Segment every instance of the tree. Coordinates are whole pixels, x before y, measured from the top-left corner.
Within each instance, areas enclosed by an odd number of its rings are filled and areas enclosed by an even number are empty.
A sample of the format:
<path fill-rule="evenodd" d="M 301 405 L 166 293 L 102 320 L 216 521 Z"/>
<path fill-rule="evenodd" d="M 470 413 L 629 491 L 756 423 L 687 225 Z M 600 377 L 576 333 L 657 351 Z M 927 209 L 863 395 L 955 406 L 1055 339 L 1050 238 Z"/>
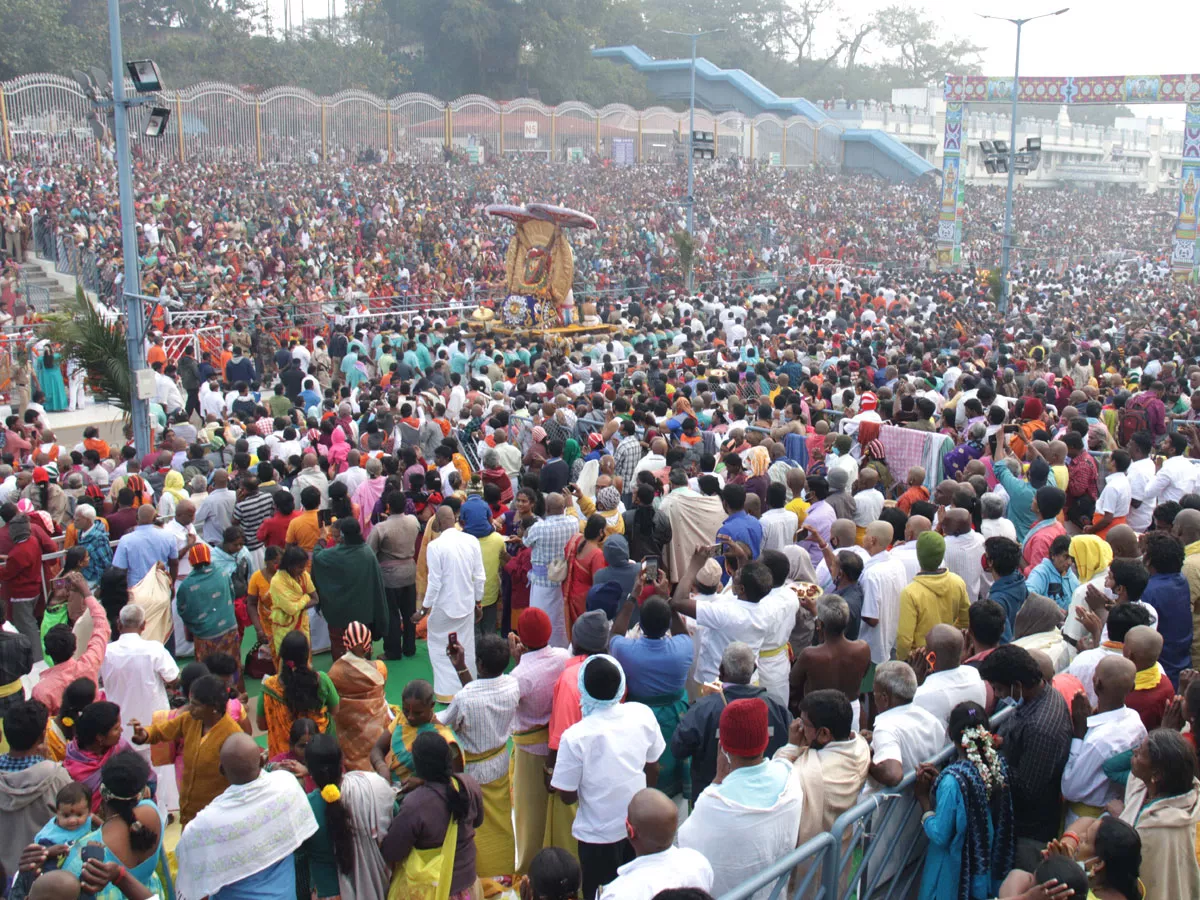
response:
<path fill-rule="evenodd" d="M 0 0 L 0 22 L 4 22 L 3 37 L 0 41 L 0 79 L 9 79 L 22 74 L 37 72 L 67 72 L 72 67 L 99 61 L 93 51 L 93 47 L 83 40 L 83 34 L 66 21 L 69 8 L 64 0 Z"/>
<path fill-rule="evenodd" d="M 116 406 L 128 416 L 130 412 L 133 383 L 125 342 L 125 331 L 120 319 L 109 323 L 101 318 L 81 287 L 77 286 L 74 300 L 61 312 L 48 315 L 49 338 L 62 346 L 65 356 L 76 361 L 86 374 L 88 384 L 99 400 Z"/>
<path fill-rule="evenodd" d="M 952 37 L 939 42 L 937 38 L 942 31 L 933 20 L 914 7 L 903 5 L 893 5 L 880 10 L 876 18 L 877 29 L 883 43 L 899 53 L 898 67 L 918 83 L 924 83 L 931 79 L 939 79 L 947 72 L 972 70 L 977 67 L 979 54 L 982 48 L 965 39 Z"/>

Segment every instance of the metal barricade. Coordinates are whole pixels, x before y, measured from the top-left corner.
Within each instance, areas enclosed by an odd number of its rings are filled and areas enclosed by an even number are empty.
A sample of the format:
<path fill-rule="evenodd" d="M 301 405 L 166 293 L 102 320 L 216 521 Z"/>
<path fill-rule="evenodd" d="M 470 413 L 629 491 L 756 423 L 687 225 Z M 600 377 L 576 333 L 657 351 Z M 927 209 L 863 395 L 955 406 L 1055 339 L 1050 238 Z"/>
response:
<path fill-rule="evenodd" d="M 828 870 L 835 858 L 832 854 L 836 847 L 834 838 L 826 832 L 816 836 L 789 854 L 765 869 L 758 875 L 722 896 L 719 900 L 748 900 L 766 887 L 772 886 L 770 894 L 756 900 L 782 900 L 789 897 L 793 900 L 834 900 L 829 888 L 833 880 Z M 788 894 L 788 885 L 798 866 L 811 861 L 815 861 L 794 889 Z"/>

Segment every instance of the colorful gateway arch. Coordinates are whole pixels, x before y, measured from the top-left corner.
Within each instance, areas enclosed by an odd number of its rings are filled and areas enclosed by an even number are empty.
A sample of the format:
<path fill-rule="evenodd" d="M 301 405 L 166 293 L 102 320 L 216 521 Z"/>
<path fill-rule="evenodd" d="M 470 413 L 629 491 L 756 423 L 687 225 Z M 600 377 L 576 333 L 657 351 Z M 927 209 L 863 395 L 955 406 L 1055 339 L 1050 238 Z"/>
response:
<path fill-rule="evenodd" d="M 1171 256 L 1172 271 L 1177 279 L 1193 278 L 1199 259 L 1197 224 L 1200 207 L 1200 74 L 1074 77 L 1021 77 L 1017 85 L 1019 104 L 1076 105 L 1176 103 L 1186 104 L 1185 124 L 1177 217 Z M 945 115 L 943 177 L 937 239 L 939 265 L 946 268 L 959 264 L 963 206 L 961 155 L 963 151 L 963 118 L 966 105 L 972 102 L 1012 102 L 1013 78 L 967 75 L 947 75 L 944 89 Z"/>

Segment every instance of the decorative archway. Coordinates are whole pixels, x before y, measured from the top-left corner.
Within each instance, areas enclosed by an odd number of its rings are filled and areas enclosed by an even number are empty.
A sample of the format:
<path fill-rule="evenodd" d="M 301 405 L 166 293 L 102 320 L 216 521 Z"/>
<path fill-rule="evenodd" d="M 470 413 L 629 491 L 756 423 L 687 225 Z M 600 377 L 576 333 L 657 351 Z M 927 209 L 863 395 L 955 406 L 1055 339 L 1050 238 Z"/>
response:
<path fill-rule="evenodd" d="M 1019 104 L 1094 105 L 1169 103 L 1186 103 L 1186 112 L 1179 189 L 1180 193 L 1171 260 L 1174 278 L 1191 279 L 1200 260 L 1200 249 L 1197 245 L 1197 223 L 1200 216 L 1200 75 L 1179 74 L 1171 75 L 1130 75 L 1074 77 L 1020 77 L 1017 86 Z M 937 238 L 937 256 L 940 267 L 947 268 L 959 265 L 962 230 L 963 182 L 961 162 L 964 112 L 969 102 L 1012 102 L 1013 78 L 948 74 L 944 90 L 946 105 L 943 151 L 943 176 Z"/>

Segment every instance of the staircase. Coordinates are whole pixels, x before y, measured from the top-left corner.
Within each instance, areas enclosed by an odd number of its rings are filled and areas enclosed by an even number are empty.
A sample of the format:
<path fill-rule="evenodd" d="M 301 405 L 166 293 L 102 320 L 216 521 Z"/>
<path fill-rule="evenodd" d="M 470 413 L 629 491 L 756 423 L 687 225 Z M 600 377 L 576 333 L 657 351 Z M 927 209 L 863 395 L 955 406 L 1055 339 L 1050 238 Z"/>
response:
<path fill-rule="evenodd" d="M 64 286 L 63 279 L 43 268 L 52 264 L 37 259 L 31 254 L 20 268 L 19 292 L 24 295 L 32 311 L 42 314 L 58 311 L 64 308 L 71 298 Z"/>

